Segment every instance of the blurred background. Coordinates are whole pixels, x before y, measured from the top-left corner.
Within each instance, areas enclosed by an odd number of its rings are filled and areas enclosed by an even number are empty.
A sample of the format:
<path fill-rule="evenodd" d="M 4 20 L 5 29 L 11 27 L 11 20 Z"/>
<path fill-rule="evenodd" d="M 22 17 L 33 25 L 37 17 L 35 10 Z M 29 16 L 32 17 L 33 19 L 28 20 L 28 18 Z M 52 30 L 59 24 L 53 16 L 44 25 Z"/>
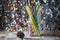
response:
<path fill-rule="evenodd" d="M 22 39 L 17 37 L 17 33 L 20 31 L 24 33 L 25 36 L 24 36 L 23 40 L 60 40 L 59 36 L 60 38 L 60 0 L 0 0 L 0 39 L 3 40 L 20 40 Z"/>

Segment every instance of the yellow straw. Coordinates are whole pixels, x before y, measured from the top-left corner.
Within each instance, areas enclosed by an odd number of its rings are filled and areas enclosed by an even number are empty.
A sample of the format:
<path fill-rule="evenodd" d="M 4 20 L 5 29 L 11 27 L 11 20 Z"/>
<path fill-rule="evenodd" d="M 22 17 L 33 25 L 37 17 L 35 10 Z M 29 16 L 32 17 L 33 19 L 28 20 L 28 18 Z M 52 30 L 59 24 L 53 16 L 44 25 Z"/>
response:
<path fill-rule="evenodd" d="M 32 12 L 29 6 L 26 6 L 27 11 L 29 15 L 31 21 L 33 32 L 34 30 L 34 35 L 39 35 L 39 32 L 37 27 L 35 23 L 36 23 L 32 14 Z"/>

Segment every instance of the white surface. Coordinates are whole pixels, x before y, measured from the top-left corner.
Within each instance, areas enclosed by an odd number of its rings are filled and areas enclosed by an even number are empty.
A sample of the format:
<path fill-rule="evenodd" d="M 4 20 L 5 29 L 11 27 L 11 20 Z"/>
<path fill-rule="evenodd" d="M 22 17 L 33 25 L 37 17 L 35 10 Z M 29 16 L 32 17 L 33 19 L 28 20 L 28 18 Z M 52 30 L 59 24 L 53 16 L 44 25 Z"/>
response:
<path fill-rule="evenodd" d="M 49 36 L 41 36 L 41 37 L 30 37 L 30 36 L 27 36 L 28 35 L 28 32 L 25 32 L 26 34 L 25 35 L 27 35 L 24 37 L 24 40 L 60 40 L 59 37 L 52 37 L 52 36 L 49 37 Z M 22 40 L 19 38 L 16 35 L 17 32 L 15 32 L 13 33 L 12 31 L 11 33 L 5 34 L 4 35 L 0 35 L 0 40 Z M 3 36 L 5 36 L 3 37 Z M 4 37 L 6 37 L 4 38 Z"/>
<path fill-rule="evenodd" d="M 7 38 L 15 38 L 17 36 L 15 34 L 9 33 L 8 33 L 6 37 Z"/>

